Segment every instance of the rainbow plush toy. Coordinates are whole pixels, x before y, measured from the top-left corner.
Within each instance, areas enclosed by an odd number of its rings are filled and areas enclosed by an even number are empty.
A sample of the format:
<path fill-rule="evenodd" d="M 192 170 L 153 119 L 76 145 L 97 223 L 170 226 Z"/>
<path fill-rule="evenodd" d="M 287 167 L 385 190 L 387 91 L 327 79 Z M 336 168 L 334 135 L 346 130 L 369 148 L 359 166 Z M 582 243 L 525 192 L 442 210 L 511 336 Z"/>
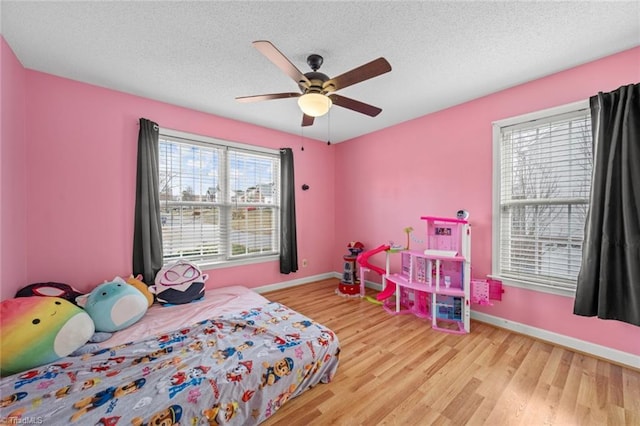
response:
<path fill-rule="evenodd" d="M 2 320 L 0 335 L 0 375 L 5 376 L 19 372 L 52 362 L 71 353 L 85 344 L 94 335 L 94 323 L 86 312 L 65 299 L 54 297 L 23 297 L 1 301 L 0 306 L 0 316 Z"/>

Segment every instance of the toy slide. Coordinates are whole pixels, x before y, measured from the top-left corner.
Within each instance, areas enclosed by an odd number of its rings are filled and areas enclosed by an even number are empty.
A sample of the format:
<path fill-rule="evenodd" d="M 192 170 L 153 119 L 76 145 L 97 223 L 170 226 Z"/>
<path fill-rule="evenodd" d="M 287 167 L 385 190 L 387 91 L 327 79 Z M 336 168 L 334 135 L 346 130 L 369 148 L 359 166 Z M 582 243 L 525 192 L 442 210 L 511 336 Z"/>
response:
<path fill-rule="evenodd" d="M 377 266 L 373 265 L 368 262 L 369 257 L 376 254 L 390 249 L 390 245 L 382 245 L 376 248 L 362 253 L 358 255 L 357 261 L 362 268 L 366 268 L 375 272 L 381 275 L 385 274 L 387 272 L 385 270 Z M 387 298 L 395 292 L 395 284 L 388 282 L 386 287 L 383 292 L 379 293 L 375 298 L 379 301 L 383 300 Z M 364 279 L 362 273 L 361 274 L 361 279 Z"/>
<path fill-rule="evenodd" d="M 386 285 L 385 289 L 381 292 L 377 294 L 376 298 L 378 301 L 382 301 L 390 297 L 395 294 L 396 288 L 396 284 L 392 281 L 388 279 L 386 281 Z"/>
<path fill-rule="evenodd" d="M 372 265 L 367 262 L 369 257 L 383 251 L 389 250 L 390 246 L 388 245 L 382 245 L 376 248 L 362 253 L 358 255 L 357 261 L 361 266 L 369 269 L 381 275 L 385 274 L 386 272 L 385 270 L 379 267 Z"/>

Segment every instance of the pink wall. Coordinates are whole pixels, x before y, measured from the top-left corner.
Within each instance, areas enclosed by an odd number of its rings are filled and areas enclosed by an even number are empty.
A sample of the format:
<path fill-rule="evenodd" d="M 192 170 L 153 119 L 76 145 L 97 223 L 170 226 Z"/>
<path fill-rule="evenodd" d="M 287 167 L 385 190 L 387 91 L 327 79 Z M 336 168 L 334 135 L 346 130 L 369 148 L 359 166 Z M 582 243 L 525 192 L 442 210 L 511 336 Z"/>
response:
<path fill-rule="evenodd" d="M 240 284 L 252 287 L 282 282 L 328 272 L 332 269 L 330 252 L 334 244 L 332 236 L 325 231 L 334 227 L 334 147 L 308 140 L 302 152 L 300 137 L 73 81 L 34 71 L 26 71 L 26 101 L 28 117 L 34 117 L 33 125 L 27 126 L 28 185 L 28 229 L 26 236 L 29 248 L 27 282 L 55 281 L 66 282 L 82 290 L 90 290 L 96 285 L 117 275 L 130 274 L 131 270 L 138 122 L 139 116 L 151 119 L 163 127 L 272 148 L 294 147 L 298 207 L 299 257 L 309 259 L 309 266 L 291 275 L 280 275 L 277 261 L 209 271 L 209 286 Z M 300 186 L 304 181 L 312 187 L 310 191 L 302 192 Z"/>
<path fill-rule="evenodd" d="M 297 193 L 299 256 L 309 260 L 309 266 L 292 275 L 280 275 L 277 262 L 212 270 L 210 286 L 241 284 L 254 287 L 341 270 L 347 242 L 358 238 L 370 248 L 391 240 L 404 243 L 403 227 L 414 226 L 416 239 L 422 238 L 421 215 L 449 215 L 462 207 L 472 212 L 474 276 L 483 276 L 491 271 L 491 121 L 588 98 L 598 91 L 606 91 L 640 80 L 640 47 L 331 147 L 310 140 L 300 152 L 300 137 L 24 69 L 0 36 L 2 147 L 0 154 L 1 211 L 0 216 L 0 244 L 1 299 L 12 296 L 16 289 L 29 283 L 48 280 L 66 282 L 87 291 L 103 280 L 130 273 L 132 243 L 137 125 L 138 117 L 150 118 L 164 127 L 273 148 L 290 145 L 295 151 L 297 188 L 307 182 L 312 190 Z M 479 309 L 489 314 L 639 355 L 640 328 L 621 323 L 571 315 L 572 299 L 509 287 L 504 301 L 491 308 Z M 383 255 L 373 262 L 383 263 Z"/>
<path fill-rule="evenodd" d="M 25 106 L 25 71 L 4 39 L 0 35 L 0 204 L 0 300 L 13 297 L 16 289 L 25 282 L 27 271 L 27 242 L 25 237 L 27 225 L 26 171 Z"/>
<path fill-rule="evenodd" d="M 336 158 L 336 214 L 336 253 L 344 252 L 347 241 L 358 239 L 371 248 L 390 240 L 403 243 L 405 236 L 401 229 L 413 225 L 415 238 L 423 238 L 424 226 L 418 218 L 423 215 L 449 216 L 461 208 L 468 210 L 473 228 L 472 259 L 474 276 L 481 277 L 491 272 L 492 208 L 492 121 L 586 99 L 600 91 L 611 91 L 622 85 L 640 81 L 640 46 L 627 51 L 435 113 L 337 145 Z M 573 299 L 508 287 L 504 301 L 493 308 L 478 308 L 486 313 L 627 352 L 640 355 L 640 328 L 616 321 L 607 321 L 573 316 L 572 311 Z M 334 258 L 334 268 L 341 271 L 340 257 Z M 382 266 L 384 255 L 375 261 Z"/>

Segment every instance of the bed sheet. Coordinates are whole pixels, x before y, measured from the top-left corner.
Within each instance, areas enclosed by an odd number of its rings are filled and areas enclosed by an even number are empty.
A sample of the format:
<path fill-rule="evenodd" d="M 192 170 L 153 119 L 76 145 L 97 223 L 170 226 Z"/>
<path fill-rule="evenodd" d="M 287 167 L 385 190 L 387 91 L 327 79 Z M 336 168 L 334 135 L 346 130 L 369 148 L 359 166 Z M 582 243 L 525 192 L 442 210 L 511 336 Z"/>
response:
<path fill-rule="evenodd" d="M 103 348 L 115 346 L 142 339 L 148 336 L 172 331 L 184 324 L 191 324 L 206 319 L 233 312 L 240 312 L 248 308 L 260 306 L 269 303 L 269 300 L 246 287 L 240 286 L 229 286 L 220 288 L 206 289 L 205 295 L 202 300 L 182 305 L 162 305 L 154 303 L 140 321 L 125 329 L 115 333 L 112 337 L 97 345 Z"/>
<path fill-rule="evenodd" d="M 121 425 L 172 424 L 253 425 L 258 424 L 270 417 L 286 402 L 319 383 L 329 383 L 337 371 L 340 349 L 338 338 L 330 329 L 283 305 L 258 299 L 258 306 L 245 306 L 242 310 L 225 313 L 130 343 L 121 344 L 79 357 L 66 357 L 43 367 L 3 378 L 0 382 L 0 419 L 11 424 L 31 423 L 59 425 Z"/>

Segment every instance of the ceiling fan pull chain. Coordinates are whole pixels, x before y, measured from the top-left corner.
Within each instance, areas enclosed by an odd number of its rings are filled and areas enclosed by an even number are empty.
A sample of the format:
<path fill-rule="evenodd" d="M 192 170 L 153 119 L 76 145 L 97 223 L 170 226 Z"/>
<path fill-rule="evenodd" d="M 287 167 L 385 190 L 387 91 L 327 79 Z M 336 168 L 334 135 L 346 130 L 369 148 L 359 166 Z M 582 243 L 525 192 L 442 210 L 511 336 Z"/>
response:
<path fill-rule="evenodd" d="M 328 130 L 327 145 L 331 145 L 330 138 L 330 127 L 331 117 L 331 113 L 330 111 L 327 115 L 328 119 L 327 118 L 328 126 Z"/>

